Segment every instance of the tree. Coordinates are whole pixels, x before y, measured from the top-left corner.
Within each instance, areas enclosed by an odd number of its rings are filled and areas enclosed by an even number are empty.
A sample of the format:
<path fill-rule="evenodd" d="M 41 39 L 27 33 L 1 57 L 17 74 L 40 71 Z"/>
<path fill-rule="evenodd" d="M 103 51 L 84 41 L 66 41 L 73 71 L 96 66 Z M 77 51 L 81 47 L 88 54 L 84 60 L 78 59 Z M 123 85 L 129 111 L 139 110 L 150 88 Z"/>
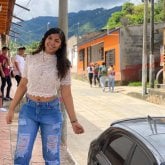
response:
<path fill-rule="evenodd" d="M 122 12 L 125 14 L 133 14 L 134 8 L 134 4 L 132 3 L 126 2 L 122 7 Z"/>
<path fill-rule="evenodd" d="M 132 3 L 127 2 L 127 3 L 124 4 L 121 11 L 113 13 L 111 17 L 108 20 L 106 26 L 109 29 L 113 29 L 113 28 L 122 26 L 121 22 L 122 18 L 128 20 L 127 25 L 134 25 L 143 24 L 144 18 L 143 19 L 144 8 L 144 4 L 136 5 L 136 6 Z M 156 4 L 155 2 L 154 16 L 155 22 L 161 22 L 165 20 L 165 1 L 163 0 L 158 0 Z M 148 10 L 149 12 L 147 22 L 149 22 L 150 18 L 150 10 Z"/>
<path fill-rule="evenodd" d="M 165 1 L 163 0 L 158 0 L 158 3 L 155 4 L 155 8 L 154 13 L 155 11 L 154 19 L 155 17 L 155 22 L 160 22 L 165 21 Z"/>
<path fill-rule="evenodd" d="M 111 29 L 116 27 L 121 26 L 120 18 L 121 19 L 123 15 L 123 13 L 121 12 L 116 12 L 112 14 L 112 17 L 110 17 L 106 26 L 107 27 L 109 28 L 107 29 Z"/>
<path fill-rule="evenodd" d="M 32 42 L 32 43 L 26 46 L 28 54 L 29 53 L 30 53 L 37 49 L 39 44 L 39 42 Z"/>

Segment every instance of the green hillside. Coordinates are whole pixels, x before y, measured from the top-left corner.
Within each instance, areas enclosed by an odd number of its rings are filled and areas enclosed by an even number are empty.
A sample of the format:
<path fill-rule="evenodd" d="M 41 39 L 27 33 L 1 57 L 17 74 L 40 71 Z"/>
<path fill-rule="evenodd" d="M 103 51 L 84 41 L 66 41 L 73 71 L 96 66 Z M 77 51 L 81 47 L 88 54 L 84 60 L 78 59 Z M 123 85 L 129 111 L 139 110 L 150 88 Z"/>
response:
<path fill-rule="evenodd" d="M 77 35 L 78 32 L 80 36 L 81 35 L 85 33 L 95 31 L 100 29 L 104 27 L 108 20 L 114 12 L 120 11 L 122 8 L 120 5 L 119 7 L 115 7 L 111 9 L 107 9 L 99 8 L 100 9 L 82 11 L 75 13 L 69 13 L 68 16 L 68 23 L 69 27 L 68 32 L 68 36 Z M 31 43 L 35 41 L 39 41 L 42 37 L 42 36 L 46 31 L 49 28 L 53 27 L 58 26 L 58 17 L 55 17 L 45 16 L 43 17 L 39 17 L 26 21 L 17 23 L 22 25 L 22 27 L 19 27 L 15 25 L 12 26 L 13 31 L 15 31 L 19 33 L 20 34 L 11 34 L 12 36 L 14 35 L 18 38 L 14 39 L 15 41 L 21 44 L 27 44 Z"/>

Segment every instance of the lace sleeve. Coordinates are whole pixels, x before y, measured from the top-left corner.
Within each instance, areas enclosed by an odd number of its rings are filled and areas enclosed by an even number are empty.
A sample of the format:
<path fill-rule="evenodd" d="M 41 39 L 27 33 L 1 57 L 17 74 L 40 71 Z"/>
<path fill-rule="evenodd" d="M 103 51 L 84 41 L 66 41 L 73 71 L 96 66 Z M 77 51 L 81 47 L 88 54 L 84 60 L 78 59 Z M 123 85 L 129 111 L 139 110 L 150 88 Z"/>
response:
<path fill-rule="evenodd" d="M 71 85 L 71 75 L 70 68 L 67 73 L 65 78 L 62 79 L 60 84 L 63 85 Z"/>
<path fill-rule="evenodd" d="M 27 55 L 25 61 L 24 69 L 22 75 L 22 77 L 27 78 L 28 67 L 28 63 L 29 59 L 28 61 L 30 55 Z"/>

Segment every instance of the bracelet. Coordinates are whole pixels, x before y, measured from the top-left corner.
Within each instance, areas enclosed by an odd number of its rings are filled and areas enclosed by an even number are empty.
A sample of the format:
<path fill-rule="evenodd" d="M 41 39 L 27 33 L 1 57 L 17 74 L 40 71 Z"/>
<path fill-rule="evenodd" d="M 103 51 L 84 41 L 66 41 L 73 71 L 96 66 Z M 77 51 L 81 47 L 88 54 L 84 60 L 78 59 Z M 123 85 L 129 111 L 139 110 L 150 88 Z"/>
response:
<path fill-rule="evenodd" d="M 70 122 L 72 123 L 72 124 L 78 121 L 77 119 Z"/>

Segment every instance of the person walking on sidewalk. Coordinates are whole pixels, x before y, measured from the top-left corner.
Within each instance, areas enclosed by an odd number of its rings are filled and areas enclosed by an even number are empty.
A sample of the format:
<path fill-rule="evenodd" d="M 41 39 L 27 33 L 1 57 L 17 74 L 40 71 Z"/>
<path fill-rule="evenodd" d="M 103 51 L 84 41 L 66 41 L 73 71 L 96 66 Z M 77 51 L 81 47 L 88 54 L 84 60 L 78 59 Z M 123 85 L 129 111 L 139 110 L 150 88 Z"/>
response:
<path fill-rule="evenodd" d="M 87 67 L 88 78 L 90 86 L 92 87 L 93 81 L 94 68 L 92 63 L 88 65 L 90 66 Z"/>
<path fill-rule="evenodd" d="M 2 54 L 0 54 L 0 64 L 1 70 L 0 68 L 1 72 L 1 91 L 3 99 L 4 100 L 9 101 L 13 99 L 10 96 L 10 91 L 12 86 L 11 77 L 10 70 L 11 72 L 10 67 L 10 63 L 9 48 L 5 46 L 3 47 L 2 48 Z M 7 82 L 7 88 L 6 93 L 5 95 L 5 90 L 6 84 Z"/>
<path fill-rule="evenodd" d="M 14 75 L 17 82 L 17 86 L 18 86 L 21 79 L 24 67 L 25 62 L 24 55 L 26 48 L 22 46 L 23 47 L 19 47 L 18 50 L 18 52 L 14 59 L 13 64 L 14 69 L 13 70 Z"/>
<path fill-rule="evenodd" d="M 9 107 L 9 110 L 6 119 L 7 124 L 10 124 L 12 122 L 14 115 L 14 111 L 16 107 L 26 92 L 27 102 L 23 105 L 19 112 L 18 129 L 18 133 L 15 156 L 14 159 L 14 165 L 20 164 L 21 165 L 29 165 L 31 157 L 33 146 L 37 133 L 40 127 L 42 141 L 43 157 L 45 161 L 45 165 L 60 165 L 60 149 L 61 137 L 62 119 L 63 121 L 62 114 L 60 108 L 60 101 L 58 97 L 58 92 L 59 90 L 70 120 L 74 133 L 79 134 L 83 133 L 84 129 L 78 121 L 74 108 L 73 100 L 71 90 L 71 84 L 70 63 L 66 55 L 66 41 L 64 33 L 60 28 L 50 28 L 44 35 L 41 41 L 37 50 L 32 53 L 32 55 L 27 55 L 25 62 L 25 65 L 21 80 L 15 94 L 14 98 Z"/>
<path fill-rule="evenodd" d="M 106 83 L 107 77 L 107 70 L 106 63 L 104 62 L 102 62 L 102 64 L 99 68 L 99 79 L 101 87 L 103 92 L 105 92 Z"/>
<path fill-rule="evenodd" d="M 94 68 L 94 85 L 96 86 L 98 82 L 99 87 L 100 86 L 99 75 L 98 77 L 99 68 L 99 64 L 95 63 Z"/>
<path fill-rule="evenodd" d="M 114 92 L 115 80 L 115 71 L 113 65 L 111 65 L 108 69 L 108 82 L 109 92 Z"/>

